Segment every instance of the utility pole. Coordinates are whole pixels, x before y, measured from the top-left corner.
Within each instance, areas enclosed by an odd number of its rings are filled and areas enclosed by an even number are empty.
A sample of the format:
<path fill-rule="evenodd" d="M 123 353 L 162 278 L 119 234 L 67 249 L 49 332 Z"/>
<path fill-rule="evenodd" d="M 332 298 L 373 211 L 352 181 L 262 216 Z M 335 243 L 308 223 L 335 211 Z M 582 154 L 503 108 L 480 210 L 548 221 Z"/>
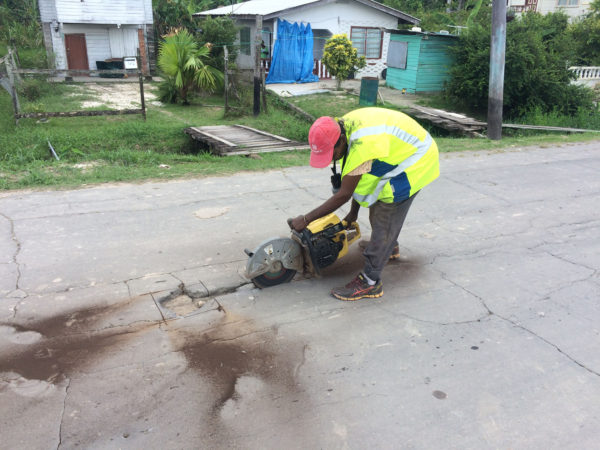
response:
<path fill-rule="evenodd" d="M 256 15 L 255 29 L 255 55 L 254 78 L 253 115 L 258 116 L 260 112 L 260 104 L 261 82 L 261 53 L 262 31 L 262 25 L 263 21 L 261 15 Z"/>
<path fill-rule="evenodd" d="M 229 98 L 228 93 L 229 88 L 228 69 L 228 50 L 226 44 L 223 49 L 224 51 L 224 86 L 225 86 L 224 90 L 225 112 L 226 113 L 227 113 L 229 109 L 228 98 Z"/>
<path fill-rule="evenodd" d="M 488 138 L 494 140 L 500 140 L 502 136 L 503 89 L 504 85 L 505 57 L 506 31 L 506 0 L 493 0 L 492 11 L 492 22 L 491 39 L 490 62 L 489 93 L 488 101 L 487 128 Z"/>

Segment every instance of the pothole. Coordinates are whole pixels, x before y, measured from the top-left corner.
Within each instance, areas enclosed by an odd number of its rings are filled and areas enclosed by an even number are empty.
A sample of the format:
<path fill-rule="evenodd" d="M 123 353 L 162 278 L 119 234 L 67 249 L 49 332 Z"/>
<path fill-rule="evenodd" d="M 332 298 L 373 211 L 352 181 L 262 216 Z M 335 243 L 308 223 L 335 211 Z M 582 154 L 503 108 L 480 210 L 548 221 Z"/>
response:
<path fill-rule="evenodd" d="M 223 312 L 225 310 L 214 296 L 228 294 L 236 292 L 240 287 L 250 283 L 245 282 L 232 286 L 226 286 L 213 289 L 209 293 L 207 289 L 198 289 L 198 286 L 189 288 L 182 282 L 177 289 L 166 296 L 158 300 L 158 305 L 169 313 L 173 314 L 179 317 L 184 317 L 197 312 L 202 309 L 216 309 Z M 213 308 L 206 306 L 207 303 L 216 306 Z"/>
<path fill-rule="evenodd" d="M 174 297 L 170 296 L 160 301 L 161 305 L 169 310 L 179 316 L 186 316 L 200 309 L 204 306 L 206 302 L 200 299 L 195 299 L 186 294 L 183 293 Z"/>

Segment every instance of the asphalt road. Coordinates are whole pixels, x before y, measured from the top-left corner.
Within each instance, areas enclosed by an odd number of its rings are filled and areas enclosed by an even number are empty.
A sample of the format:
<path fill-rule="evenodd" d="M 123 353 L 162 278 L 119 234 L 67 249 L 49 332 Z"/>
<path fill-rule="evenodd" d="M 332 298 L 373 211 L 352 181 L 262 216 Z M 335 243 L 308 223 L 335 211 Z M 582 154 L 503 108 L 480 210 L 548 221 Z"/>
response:
<path fill-rule="evenodd" d="M 593 143 L 442 155 L 441 177 L 416 198 L 400 239 L 402 259 L 385 267 L 383 298 L 342 303 L 328 295 L 330 288 L 348 282 L 361 268 L 361 255 L 357 244 L 321 278 L 302 279 L 264 290 L 255 289 L 241 276 L 246 259 L 243 251 L 272 236 L 288 235 L 286 218 L 308 211 L 329 196 L 329 171 L 307 167 L 184 181 L 110 185 L 66 191 L 2 193 L 0 201 L 0 447 L 8 449 L 85 448 L 177 449 L 188 448 L 351 448 L 461 448 L 592 449 L 600 443 L 600 145 Z M 370 231 L 364 210 L 359 217 L 366 238 Z"/>

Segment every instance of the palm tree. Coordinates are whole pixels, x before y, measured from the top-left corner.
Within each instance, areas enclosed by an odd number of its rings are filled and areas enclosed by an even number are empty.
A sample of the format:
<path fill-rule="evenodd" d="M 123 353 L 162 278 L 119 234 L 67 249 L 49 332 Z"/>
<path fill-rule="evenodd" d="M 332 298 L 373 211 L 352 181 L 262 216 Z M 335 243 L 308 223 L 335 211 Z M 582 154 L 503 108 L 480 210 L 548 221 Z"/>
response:
<path fill-rule="evenodd" d="M 207 44 L 199 48 L 193 36 L 186 29 L 180 29 L 166 36 L 159 49 L 158 65 L 167 77 L 174 84 L 178 91 L 178 95 L 184 104 L 189 104 L 188 93 L 196 88 L 210 93 L 214 91 L 223 80 L 223 74 L 217 69 L 204 63 L 210 53 L 211 44 Z"/>

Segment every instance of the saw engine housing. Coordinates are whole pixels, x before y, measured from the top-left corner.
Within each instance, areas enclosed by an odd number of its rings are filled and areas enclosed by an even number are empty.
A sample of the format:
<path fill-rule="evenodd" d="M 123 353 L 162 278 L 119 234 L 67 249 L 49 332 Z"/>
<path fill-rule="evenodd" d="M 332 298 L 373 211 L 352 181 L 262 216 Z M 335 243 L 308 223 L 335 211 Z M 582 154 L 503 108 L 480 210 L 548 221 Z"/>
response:
<path fill-rule="evenodd" d="M 292 238 L 300 243 L 304 250 L 305 267 L 305 271 L 312 274 L 320 275 L 321 270 L 331 265 L 338 259 L 347 254 L 349 245 L 360 237 L 360 230 L 357 223 L 352 223 L 349 228 L 346 222 L 342 221 L 333 213 L 311 222 L 302 232 L 292 231 Z"/>
<path fill-rule="evenodd" d="M 277 238 L 266 240 L 253 252 L 246 250 L 249 258 L 246 268 L 246 277 L 252 280 L 256 286 L 261 288 L 275 285 L 290 281 L 297 271 L 301 271 L 306 275 L 321 275 L 321 270 L 331 265 L 337 260 L 347 254 L 349 245 L 353 243 L 360 238 L 360 229 L 357 223 L 348 224 L 333 213 L 311 222 L 302 232 L 292 231 L 291 238 Z"/>

